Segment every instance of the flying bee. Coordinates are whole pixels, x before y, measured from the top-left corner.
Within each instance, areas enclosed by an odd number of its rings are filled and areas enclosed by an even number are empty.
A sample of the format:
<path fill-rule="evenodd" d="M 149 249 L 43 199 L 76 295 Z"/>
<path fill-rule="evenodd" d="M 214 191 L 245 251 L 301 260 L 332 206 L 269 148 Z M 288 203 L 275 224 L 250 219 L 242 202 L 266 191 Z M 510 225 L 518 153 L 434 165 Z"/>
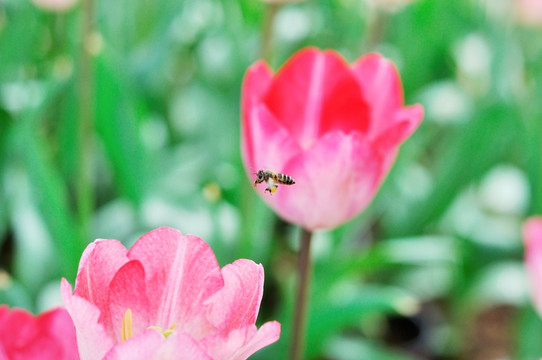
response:
<path fill-rule="evenodd" d="M 295 184 L 295 180 L 288 175 L 271 171 L 271 170 L 266 169 L 264 170 L 260 170 L 256 173 L 257 177 L 254 182 L 254 187 L 259 184 L 265 181 L 267 186 L 263 193 L 268 192 L 271 194 L 275 192 L 278 187 L 278 184 L 291 185 Z"/>

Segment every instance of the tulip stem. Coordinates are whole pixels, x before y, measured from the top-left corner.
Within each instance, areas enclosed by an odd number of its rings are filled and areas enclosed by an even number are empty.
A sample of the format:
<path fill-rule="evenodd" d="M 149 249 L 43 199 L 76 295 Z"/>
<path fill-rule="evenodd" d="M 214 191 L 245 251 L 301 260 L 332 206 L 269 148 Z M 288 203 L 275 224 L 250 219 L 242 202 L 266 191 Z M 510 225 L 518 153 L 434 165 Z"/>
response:
<path fill-rule="evenodd" d="M 375 51 L 377 47 L 382 41 L 384 37 L 387 23 L 387 16 L 382 10 L 378 8 L 374 8 L 369 13 L 368 24 L 364 38 L 364 42 L 362 52 L 368 52 Z"/>
<path fill-rule="evenodd" d="M 308 296 L 310 285 L 310 275 L 311 269 L 310 248 L 312 233 L 305 229 L 301 229 L 301 239 L 298 257 L 298 265 L 297 269 L 298 285 L 296 298 L 291 347 L 291 360 L 299 360 L 304 357 L 306 325 L 307 321 Z"/>
<path fill-rule="evenodd" d="M 272 2 L 266 4 L 266 8 L 262 34 L 262 38 L 260 50 L 260 58 L 261 58 L 269 62 L 271 53 L 273 38 L 273 32 L 274 20 L 277 13 L 279 9 L 280 5 Z"/>
<path fill-rule="evenodd" d="M 93 0 L 82 0 L 81 29 L 82 35 L 79 51 L 78 86 L 79 105 L 78 120 L 79 120 L 78 135 L 79 150 L 76 188 L 78 217 L 82 239 L 87 239 L 89 230 L 88 227 L 94 204 L 94 195 L 92 185 L 92 178 L 91 174 L 93 118 L 94 116 L 94 103 L 93 94 L 94 90 L 93 75 L 93 59 L 89 49 L 89 45 L 93 32 L 93 23 L 94 17 Z"/>

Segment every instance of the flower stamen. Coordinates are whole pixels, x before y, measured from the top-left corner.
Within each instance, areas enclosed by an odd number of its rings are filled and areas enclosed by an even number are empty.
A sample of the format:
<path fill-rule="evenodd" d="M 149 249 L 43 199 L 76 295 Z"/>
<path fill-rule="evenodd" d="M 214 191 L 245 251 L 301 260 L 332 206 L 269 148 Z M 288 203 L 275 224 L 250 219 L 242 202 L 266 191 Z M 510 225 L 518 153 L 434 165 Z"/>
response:
<path fill-rule="evenodd" d="M 149 326 L 148 329 L 152 329 L 157 331 L 159 332 L 166 338 L 174 332 L 174 328 L 175 328 L 177 324 L 175 321 L 170 327 L 164 330 L 158 326 Z"/>
<path fill-rule="evenodd" d="M 132 321 L 132 314 L 131 309 L 127 309 L 123 317 L 121 328 L 121 341 L 125 341 L 132 337 L 133 336 Z"/>

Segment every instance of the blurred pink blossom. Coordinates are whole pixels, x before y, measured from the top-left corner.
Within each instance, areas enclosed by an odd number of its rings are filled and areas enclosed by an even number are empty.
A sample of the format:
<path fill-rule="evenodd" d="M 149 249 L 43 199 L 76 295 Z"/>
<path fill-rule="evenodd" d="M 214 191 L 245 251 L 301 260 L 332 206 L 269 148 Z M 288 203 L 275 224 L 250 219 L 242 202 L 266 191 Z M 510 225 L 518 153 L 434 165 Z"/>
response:
<path fill-rule="evenodd" d="M 512 0 L 515 10 L 516 19 L 521 23 L 532 26 L 542 26 L 542 0 Z"/>
<path fill-rule="evenodd" d="M 528 219 L 523 226 L 523 236 L 525 248 L 525 262 L 529 278 L 530 288 L 535 307 L 540 315 L 542 316 L 542 216 L 535 216 Z"/>
<path fill-rule="evenodd" d="M 62 308 L 51 309 L 36 316 L 23 309 L 14 308 L 10 310 L 7 305 L 0 305 L 0 359 L 19 360 L 47 359 L 56 360 L 75 360 L 79 359 L 76 342 L 74 325 L 67 311 Z"/>
<path fill-rule="evenodd" d="M 32 0 L 32 1 L 36 6 L 45 10 L 52 11 L 61 12 L 66 11 L 73 7 L 76 3 L 79 0 Z"/>
<path fill-rule="evenodd" d="M 265 168 L 294 177 L 296 185 L 282 186 L 271 196 L 258 189 L 259 194 L 282 218 L 310 230 L 335 227 L 357 215 L 370 203 L 394 161 L 401 143 L 412 134 L 423 118 L 422 105 L 404 106 L 402 84 L 395 66 L 378 54 L 370 54 L 362 57 L 350 66 L 336 51 L 307 48 L 294 54 L 275 75 L 263 61 L 258 61 L 249 68 L 244 79 L 242 95 L 242 155 L 245 166 L 253 181 L 253 172 Z"/>
<path fill-rule="evenodd" d="M 276 341 L 280 334 L 280 324 L 274 321 L 265 323 L 258 329 L 255 324 L 263 291 L 264 274 L 263 267 L 249 260 L 239 260 L 221 269 L 210 247 L 201 239 L 192 235 L 183 236 L 179 231 L 169 228 L 160 228 L 143 235 L 128 252 L 118 240 L 97 240 L 88 246 L 82 256 L 73 294 L 71 286 L 64 278 L 61 285 L 64 302 L 75 324 L 81 359 L 245 359 L 256 351 Z"/>

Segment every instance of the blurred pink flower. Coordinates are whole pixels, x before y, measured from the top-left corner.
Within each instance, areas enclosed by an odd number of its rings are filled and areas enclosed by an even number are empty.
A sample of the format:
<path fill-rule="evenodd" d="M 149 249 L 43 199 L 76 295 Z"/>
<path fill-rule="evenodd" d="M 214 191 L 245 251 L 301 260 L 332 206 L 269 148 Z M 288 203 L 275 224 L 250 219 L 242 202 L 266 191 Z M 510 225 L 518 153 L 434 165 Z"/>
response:
<path fill-rule="evenodd" d="M 245 166 L 250 173 L 265 168 L 289 175 L 295 179 L 296 185 L 282 186 L 271 196 L 258 191 L 265 201 L 285 220 L 298 224 L 309 230 L 335 227 L 360 213 L 371 201 L 394 161 L 400 144 L 416 129 L 423 117 L 422 105 L 404 106 L 401 80 L 394 65 L 378 54 L 368 54 L 350 65 L 336 52 L 329 50 L 321 51 L 315 48 L 307 48 L 296 53 L 275 75 L 263 61 L 258 61 L 249 68 L 244 78 L 242 98 L 242 155 Z"/>
<path fill-rule="evenodd" d="M 76 342 L 74 325 L 67 311 L 62 308 L 51 309 L 36 316 L 23 309 L 14 308 L 10 310 L 7 305 L 0 305 L 0 359 L 20 360 L 43 359 L 66 360 L 74 360 L 79 359 Z"/>
<path fill-rule="evenodd" d="M 45 10 L 52 11 L 61 12 L 66 11 L 73 7 L 77 2 L 79 0 L 32 0 L 32 1 L 36 6 Z"/>
<path fill-rule="evenodd" d="M 183 236 L 179 231 L 169 228 L 160 228 L 146 234 L 137 241 L 128 252 L 118 240 L 97 240 L 88 246 L 82 256 L 73 294 L 71 286 L 64 278 L 61 285 L 64 302 L 75 324 L 81 359 L 245 359 L 256 351 L 276 341 L 280 334 L 280 323 L 273 321 L 265 323 L 258 330 L 255 324 L 263 291 L 264 274 L 263 267 L 249 260 L 239 260 L 221 269 L 210 247 L 200 238 L 190 235 Z"/>
<path fill-rule="evenodd" d="M 540 315 L 542 316 L 542 216 L 535 216 L 528 219 L 523 226 L 523 235 L 525 250 L 525 262 L 529 278 L 530 288 L 535 307 Z"/>
<path fill-rule="evenodd" d="M 535 26 L 542 26 L 542 0 L 512 0 L 515 11 L 516 19 L 520 22 L 526 25 Z"/>

